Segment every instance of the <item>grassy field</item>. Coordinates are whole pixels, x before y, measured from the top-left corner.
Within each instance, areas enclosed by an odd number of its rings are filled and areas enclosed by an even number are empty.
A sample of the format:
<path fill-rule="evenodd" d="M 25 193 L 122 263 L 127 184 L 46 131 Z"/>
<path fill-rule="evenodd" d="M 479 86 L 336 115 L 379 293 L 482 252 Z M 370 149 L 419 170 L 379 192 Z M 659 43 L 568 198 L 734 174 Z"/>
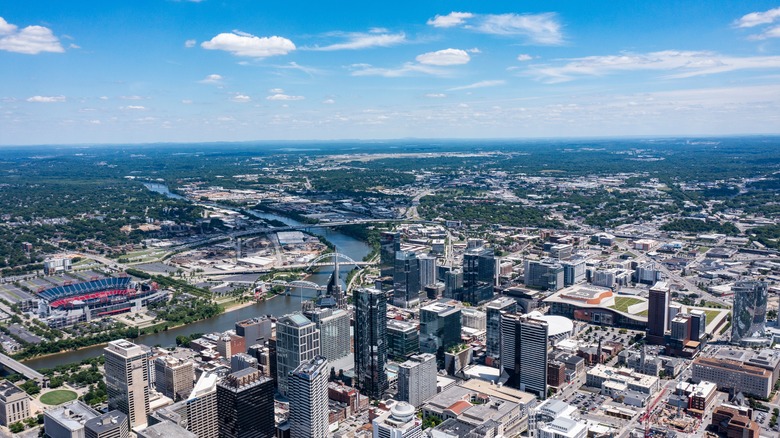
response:
<path fill-rule="evenodd" d="M 706 315 L 706 323 L 709 325 L 721 312 L 716 310 L 704 310 L 704 311 Z"/>
<path fill-rule="evenodd" d="M 644 301 L 638 298 L 630 297 L 617 296 L 615 299 L 615 304 L 609 307 L 621 312 L 628 313 L 628 307 L 632 306 L 632 305 L 641 303 Z"/>
<path fill-rule="evenodd" d="M 39 398 L 40 402 L 44 404 L 53 406 L 57 405 L 73 400 L 77 399 L 77 393 L 73 391 L 67 390 L 54 390 L 44 394 Z"/>

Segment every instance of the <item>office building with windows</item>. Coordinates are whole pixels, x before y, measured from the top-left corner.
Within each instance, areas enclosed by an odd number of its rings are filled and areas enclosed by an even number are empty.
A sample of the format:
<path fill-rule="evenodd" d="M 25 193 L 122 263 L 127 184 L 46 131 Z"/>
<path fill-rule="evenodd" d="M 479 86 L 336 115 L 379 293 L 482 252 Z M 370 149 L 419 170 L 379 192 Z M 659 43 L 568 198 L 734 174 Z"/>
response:
<path fill-rule="evenodd" d="M 488 358 L 496 359 L 500 357 L 501 343 L 501 312 L 506 312 L 512 314 L 517 312 L 517 301 L 511 297 L 501 296 L 486 304 L 486 354 Z"/>
<path fill-rule="evenodd" d="M 238 372 L 230 374 L 217 384 L 216 392 L 219 429 L 219 438 L 271 438 L 275 436 L 274 397 L 273 381 L 255 369 L 248 368 Z"/>
<path fill-rule="evenodd" d="M 278 319 L 276 327 L 276 365 L 277 384 L 280 394 L 287 396 L 287 381 L 289 373 L 304 362 L 310 360 L 320 353 L 321 349 L 320 342 L 320 332 L 314 323 L 300 313 L 292 313 Z"/>
<path fill-rule="evenodd" d="M 398 371 L 398 390 L 397 399 L 408 403 L 415 407 L 419 407 L 427 400 L 436 395 L 437 391 L 437 374 L 436 355 L 427 353 L 411 356 L 410 359 L 400 364 Z"/>
<path fill-rule="evenodd" d="M 317 356 L 311 360 L 303 363 L 289 374 L 289 392 L 290 408 L 288 420 L 291 438 L 327 438 L 329 426 L 328 387 L 329 363 L 323 356 Z"/>
<path fill-rule="evenodd" d="M 104 350 L 105 364 L 105 376 L 108 399 L 108 406 L 110 410 L 117 410 L 125 414 L 130 428 L 145 426 L 147 422 L 147 415 L 149 411 L 149 364 L 146 350 L 140 346 L 126 340 L 111 341 Z"/>
<path fill-rule="evenodd" d="M 362 394 L 376 399 L 380 398 L 388 385 L 385 369 L 387 358 L 387 302 L 386 295 L 377 289 L 361 288 L 355 290 L 353 294 L 353 303 L 355 307 L 354 346 L 356 383 Z"/>
<path fill-rule="evenodd" d="M 738 281 L 732 287 L 732 291 L 734 295 L 734 305 L 732 313 L 732 318 L 731 343 L 736 344 L 746 344 L 763 336 L 765 330 L 768 294 L 768 287 L 767 283 L 760 281 Z"/>

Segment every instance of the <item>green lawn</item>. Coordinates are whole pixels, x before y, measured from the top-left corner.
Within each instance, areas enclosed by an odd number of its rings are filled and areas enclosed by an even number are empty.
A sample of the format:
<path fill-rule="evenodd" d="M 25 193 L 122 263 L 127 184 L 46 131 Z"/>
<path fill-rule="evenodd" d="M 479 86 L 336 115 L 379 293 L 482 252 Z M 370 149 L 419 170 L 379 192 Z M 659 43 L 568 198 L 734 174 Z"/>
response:
<path fill-rule="evenodd" d="M 708 326 L 721 312 L 722 311 L 712 310 L 704 310 L 706 317 L 706 322 Z"/>
<path fill-rule="evenodd" d="M 39 399 L 41 403 L 52 406 L 57 405 L 73 400 L 77 399 L 77 393 L 73 391 L 67 390 L 55 390 L 46 393 L 42 395 Z"/>
<path fill-rule="evenodd" d="M 621 312 L 628 313 L 628 307 L 633 306 L 631 305 L 642 303 L 644 300 L 637 298 L 632 297 L 616 296 L 614 305 L 609 307 Z"/>

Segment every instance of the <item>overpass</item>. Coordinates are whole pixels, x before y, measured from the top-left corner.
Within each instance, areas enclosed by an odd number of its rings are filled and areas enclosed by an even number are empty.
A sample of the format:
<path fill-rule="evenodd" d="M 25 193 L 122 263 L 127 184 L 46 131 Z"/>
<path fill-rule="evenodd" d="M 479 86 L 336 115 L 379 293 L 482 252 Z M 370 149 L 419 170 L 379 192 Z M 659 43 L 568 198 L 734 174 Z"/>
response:
<path fill-rule="evenodd" d="M 23 364 L 11 358 L 4 354 L 0 353 L 0 365 L 9 370 L 23 375 L 27 378 L 36 380 L 41 383 L 42 383 L 44 379 L 44 375 Z"/>

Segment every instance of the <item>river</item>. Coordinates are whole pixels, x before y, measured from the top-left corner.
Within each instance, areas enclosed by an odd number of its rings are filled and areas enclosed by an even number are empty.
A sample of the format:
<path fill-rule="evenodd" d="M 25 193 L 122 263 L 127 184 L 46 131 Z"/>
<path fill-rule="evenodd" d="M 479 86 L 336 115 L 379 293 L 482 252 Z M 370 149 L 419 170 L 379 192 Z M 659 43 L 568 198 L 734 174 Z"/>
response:
<path fill-rule="evenodd" d="M 177 336 L 198 333 L 221 332 L 234 328 L 234 322 L 262 315 L 272 315 L 277 317 L 300 310 L 301 296 L 297 292 L 290 296 L 280 296 L 207 319 L 159 333 L 140 336 L 134 342 L 149 345 L 173 346 Z M 338 252 L 360 262 L 372 249 L 366 243 L 328 228 L 312 228 L 309 232 L 323 237 L 336 246 Z M 76 362 L 103 354 L 103 346 L 95 346 L 76 351 L 70 351 L 24 361 L 24 363 L 34 369 L 50 368 L 63 364 Z M 305 280 L 325 285 L 333 271 L 331 267 L 322 267 Z M 304 226 L 305 224 L 278 215 L 253 211 L 256 216 L 281 221 L 292 226 Z M 173 197 L 179 197 L 168 191 L 167 187 L 161 184 L 154 184 L 154 191 Z M 349 267 L 340 270 L 340 276 L 343 283 L 349 271 Z M 304 290 L 303 299 L 312 298 L 311 292 Z"/>

